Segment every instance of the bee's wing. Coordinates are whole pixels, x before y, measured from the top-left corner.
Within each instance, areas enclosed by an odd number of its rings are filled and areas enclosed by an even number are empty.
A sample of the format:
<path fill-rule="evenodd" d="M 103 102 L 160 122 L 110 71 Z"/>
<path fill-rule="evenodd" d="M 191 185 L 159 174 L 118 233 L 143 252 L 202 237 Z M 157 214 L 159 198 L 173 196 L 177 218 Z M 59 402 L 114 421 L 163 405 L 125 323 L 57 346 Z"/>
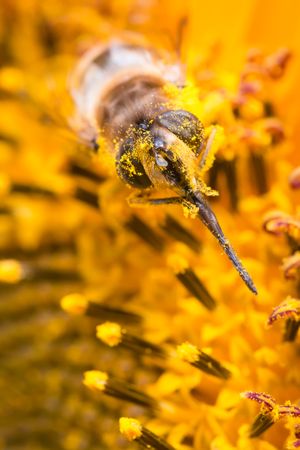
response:
<path fill-rule="evenodd" d="M 25 96 L 23 92 L 20 100 L 32 113 L 40 123 L 57 133 L 68 141 L 74 144 L 74 148 L 81 146 L 94 149 L 97 138 L 97 130 L 88 123 L 76 108 L 70 94 L 69 88 L 65 80 L 66 76 L 61 80 L 55 76 L 55 70 L 53 70 L 54 75 L 43 74 L 38 80 L 36 74 L 31 78 L 26 86 Z M 71 71 L 69 69 L 65 69 L 64 75 Z M 39 85 L 39 90 L 34 88 Z M 63 75 L 59 74 L 60 78 Z"/>

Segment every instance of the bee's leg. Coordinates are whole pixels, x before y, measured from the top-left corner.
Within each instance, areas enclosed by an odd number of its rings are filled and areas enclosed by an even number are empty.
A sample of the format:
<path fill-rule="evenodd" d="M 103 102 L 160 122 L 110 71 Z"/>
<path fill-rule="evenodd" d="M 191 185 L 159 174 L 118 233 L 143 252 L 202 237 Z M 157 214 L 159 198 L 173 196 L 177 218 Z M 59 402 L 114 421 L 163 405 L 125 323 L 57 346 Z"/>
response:
<path fill-rule="evenodd" d="M 206 171 L 210 168 L 210 164 L 207 168 L 209 158 L 215 139 L 217 131 L 217 127 L 213 127 L 206 141 L 206 144 L 201 157 L 199 165 L 200 170 Z"/>
<path fill-rule="evenodd" d="M 137 195 L 131 196 L 128 198 L 128 202 L 130 206 L 138 207 L 151 206 L 165 205 L 176 204 L 182 204 L 184 200 L 184 199 L 180 197 L 175 196 L 177 197 L 155 198 L 151 198 L 148 196 L 144 194 L 141 194 Z"/>

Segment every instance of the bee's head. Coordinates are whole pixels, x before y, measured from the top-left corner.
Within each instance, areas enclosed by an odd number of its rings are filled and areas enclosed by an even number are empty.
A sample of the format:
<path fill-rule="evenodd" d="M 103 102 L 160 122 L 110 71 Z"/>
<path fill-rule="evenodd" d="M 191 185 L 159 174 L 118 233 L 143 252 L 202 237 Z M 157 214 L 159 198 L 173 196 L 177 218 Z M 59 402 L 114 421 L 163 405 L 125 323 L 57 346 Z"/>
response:
<path fill-rule="evenodd" d="M 184 110 L 171 110 L 162 113 L 152 120 L 141 120 L 136 127 L 130 128 L 125 139 L 121 142 L 117 160 L 117 170 L 119 175 L 127 184 L 140 189 L 152 187 L 162 187 L 174 189 L 182 196 L 181 190 L 187 188 L 188 178 L 192 179 L 196 158 L 200 153 L 203 142 L 203 126 L 196 116 Z"/>

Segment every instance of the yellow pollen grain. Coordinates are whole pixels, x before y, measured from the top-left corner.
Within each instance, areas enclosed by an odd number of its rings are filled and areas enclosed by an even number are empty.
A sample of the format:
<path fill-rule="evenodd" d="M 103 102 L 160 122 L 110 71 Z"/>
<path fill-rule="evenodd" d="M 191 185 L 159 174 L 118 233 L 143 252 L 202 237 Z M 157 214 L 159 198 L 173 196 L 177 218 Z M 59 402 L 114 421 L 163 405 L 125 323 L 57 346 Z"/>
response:
<path fill-rule="evenodd" d="M 90 389 L 95 391 L 99 391 L 103 392 L 105 389 L 108 378 L 108 377 L 107 373 L 98 371 L 96 370 L 92 370 L 90 371 L 86 371 L 84 374 L 83 384 L 89 388 Z"/>
<path fill-rule="evenodd" d="M 299 320 L 300 316 L 300 303 L 299 299 L 291 298 L 293 297 L 289 296 L 276 308 L 275 307 L 276 313 L 275 311 L 275 316 L 286 315 L 292 316 L 297 320 Z"/>
<path fill-rule="evenodd" d="M 275 422 L 279 420 L 280 416 L 280 410 L 279 405 L 276 405 L 272 411 L 271 413 L 273 421 Z"/>
<path fill-rule="evenodd" d="M 186 259 L 184 257 L 177 253 L 173 253 L 169 255 L 167 261 L 168 265 L 176 274 L 181 273 L 183 273 L 188 267 L 188 263 Z"/>
<path fill-rule="evenodd" d="M 119 428 L 122 435 L 126 437 L 129 441 L 132 441 L 141 437 L 142 435 L 142 426 L 138 420 L 132 418 L 122 417 L 119 420 Z"/>
<path fill-rule="evenodd" d="M 2 260 L 4 261 L 0 261 L 0 281 L 5 283 L 14 284 L 19 282 L 22 278 L 23 274 L 23 270 L 21 265 L 18 261 L 14 260 Z"/>
<path fill-rule="evenodd" d="M 77 315 L 81 315 L 85 313 L 88 306 L 88 301 L 84 295 L 77 293 L 72 293 L 74 294 L 69 294 L 63 297 L 61 301 L 61 307 L 66 311 L 71 314 Z"/>
<path fill-rule="evenodd" d="M 175 85 L 171 83 L 168 83 L 164 85 L 163 89 L 166 96 L 171 99 L 178 99 L 178 96 L 180 92 L 178 87 Z"/>
<path fill-rule="evenodd" d="M 184 201 L 183 204 L 183 213 L 186 218 L 193 218 L 193 219 L 197 217 L 199 210 L 197 206 L 187 201 Z"/>
<path fill-rule="evenodd" d="M 178 345 L 176 350 L 177 352 L 178 357 L 184 361 L 191 363 L 198 361 L 200 352 L 198 348 L 194 345 L 188 342 L 185 342 L 184 344 Z"/>
<path fill-rule="evenodd" d="M 127 171 L 128 175 L 131 176 L 138 175 L 135 167 L 131 160 L 131 158 L 126 154 L 125 154 L 120 158 L 120 162 L 122 165 L 123 169 Z"/>
<path fill-rule="evenodd" d="M 264 108 L 262 102 L 258 100 L 253 98 L 253 99 L 249 100 L 244 104 L 241 106 L 240 111 L 243 118 L 247 120 L 256 120 L 264 116 Z"/>
<path fill-rule="evenodd" d="M 117 346 L 122 340 L 122 330 L 119 324 L 112 322 L 106 322 L 96 327 L 96 335 L 98 339 L 99 339 L 111 347 Z"/>

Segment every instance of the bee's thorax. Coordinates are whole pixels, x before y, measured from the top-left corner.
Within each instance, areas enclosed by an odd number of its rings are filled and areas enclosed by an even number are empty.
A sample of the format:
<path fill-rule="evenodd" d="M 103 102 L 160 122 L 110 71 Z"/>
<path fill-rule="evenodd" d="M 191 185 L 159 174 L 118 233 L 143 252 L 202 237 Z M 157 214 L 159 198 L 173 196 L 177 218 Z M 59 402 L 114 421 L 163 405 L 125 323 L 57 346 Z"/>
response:
<path fill-rule="evenodd" d="M 96 113 L 96 117 L 99 127 L 103 132 L 108 141 L 112 142 L 117 138 L 122 138 L 130 127 L 135 127 L 142 123 L 151 122 L 155 117 L 163 112 L 167 110 L 167 100 L 163 93 L 161 80 L 155 78 L 150 76 L 143 75 L 139 76 L 138 75 L 119 83 L 109 90 L 105 96 Z"/>

